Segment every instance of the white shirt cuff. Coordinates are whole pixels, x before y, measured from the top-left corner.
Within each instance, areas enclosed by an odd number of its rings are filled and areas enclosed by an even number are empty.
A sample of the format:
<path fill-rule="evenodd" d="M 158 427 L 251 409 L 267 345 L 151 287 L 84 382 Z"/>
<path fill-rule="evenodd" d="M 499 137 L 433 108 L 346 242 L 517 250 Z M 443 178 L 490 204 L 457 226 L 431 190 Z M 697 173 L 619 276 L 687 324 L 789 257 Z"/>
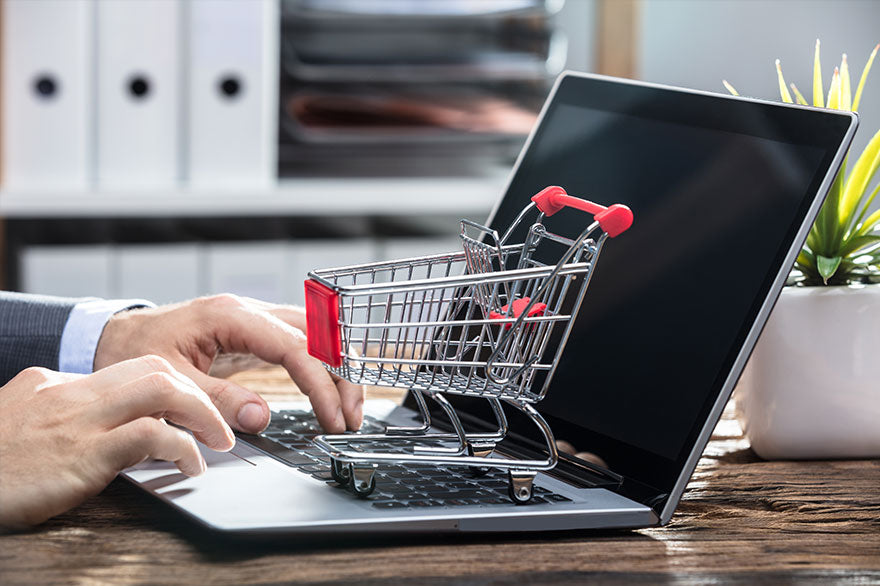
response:
<path fill-rule="evenodd" d="M 59 372 L 87 374 L 92 372 L 97 345 L 104 328 L 112 315 L 125 310 L 140 307 L 155 307 L 154 303 L 144 300 L 107 300 L 92 298 L 79 303 L 72 309 L 62 333 L 59 351 Z"/>

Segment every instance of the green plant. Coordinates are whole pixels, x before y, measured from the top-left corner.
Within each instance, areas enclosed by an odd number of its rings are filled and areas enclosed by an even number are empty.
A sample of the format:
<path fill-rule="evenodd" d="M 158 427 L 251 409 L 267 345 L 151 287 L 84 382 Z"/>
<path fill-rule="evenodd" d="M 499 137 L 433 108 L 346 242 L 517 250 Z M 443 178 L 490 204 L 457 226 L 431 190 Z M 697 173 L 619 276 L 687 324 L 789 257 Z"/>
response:
<path fill-rule="evenodd" d="M 869 213 L 870 207 L 880 190 L 880 184 L 871 189 L 871 183 L 880 166 L 880 130 L 872 138 L 847 174 L 847 160 L 843 165 L 798 256 L 789 282 L 799 282 L 805 285 L 837 285 L 858 282 L 880 282 L 880 210 Z M 813 106 L 832 109 L 858 111 L 866 79 L 880 44 L 875 47 L 864 68 L 854 97 L 851 92 L 851 83 L 846 54 L 843 55 L 840 67 L 835 67 L 827 97 L 823 87 L 820 63 L 820 42 L 816 41 L 813 72 Z M 809 104 L 794 84 L 786 85 L 779 60 L 775 60 L 781 98 L 785 103 Z M 740 95 L 725 79 L 722 84 L 734 95 Z"/>

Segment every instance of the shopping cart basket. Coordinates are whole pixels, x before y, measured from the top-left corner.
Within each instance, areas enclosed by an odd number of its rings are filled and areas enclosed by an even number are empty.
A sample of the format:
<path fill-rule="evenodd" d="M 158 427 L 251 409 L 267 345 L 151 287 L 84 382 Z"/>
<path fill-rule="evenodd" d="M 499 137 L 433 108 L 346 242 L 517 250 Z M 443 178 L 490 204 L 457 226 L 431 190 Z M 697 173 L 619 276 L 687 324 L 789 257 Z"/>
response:
<path fill-rule="evenodd" d="M 375 470 L 379 464 L 468 466 L 477 473 L 492 467 L 508 471 L 510 498 L 517 503 L 529 502 L 536 472 L 553 468 L 559 459 L 551 428 L 532 405 L 544 398 L 606 239 L 629 229 L 633 216 L 628 207 L 618 204 L 607 207 L 567 195 L 561 187 L 551 186 L 537 193 L 503 234 L 469 220 L 461 220 L 462 250 L 445 254 L 313 271 L 305 283 L 308 345 L 310 354 L 322 360 L 330 371 L 354 383 L 410 389 L 421 414 L 421 424 L 411 427 L 387 427 L 383 433 L 350 433 L 319 436 L 313 441 L 330 456 L 332 477 L 363 497 L 375 489 Z M 526 459 L 500 456 L 495 449 L 509 432 L 502 402 L 522 412 L 537 427 L 545 445 L 545 457 Z M 459 395 L 486 399 L 498 423 L 495 431 L 467 431 L 446 395 Z M 547 231 L 543 220 L 568 206 L 594 215 L 594 220 L 574 239 Z M 433 426 L 425 395 L 437 403 L 449 421 L 452 432 L 442 431 Z M 534 212 L 537 217 L 520 242 L 512 243 L 518 227 Z M 551 333 L 562 328 L 561 336 L 551 341 Z M 535 390 L 537 373 L 544 373 Z"/>

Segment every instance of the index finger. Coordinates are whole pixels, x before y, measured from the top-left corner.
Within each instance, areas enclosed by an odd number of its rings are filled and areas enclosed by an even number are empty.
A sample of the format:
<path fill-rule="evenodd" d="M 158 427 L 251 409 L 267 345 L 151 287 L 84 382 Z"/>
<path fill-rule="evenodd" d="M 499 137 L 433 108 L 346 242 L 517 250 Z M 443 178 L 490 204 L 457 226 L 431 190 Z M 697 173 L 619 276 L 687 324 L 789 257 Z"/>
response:
<path fill-rule="evenodd" d="M 209 311 L 209 319 L 215 322 L 213 330 L 218 343 L 226 351 L 251 353 L 264 360 L 284 367 L 303 393 L 308 396 L 319 422 L 323 428 L 332 433 L 341 433 L 347 428 L 339 391 L 329 374 L 320 362 L 308 355 L 305 335 L 302 330 L 255 306 L 251 306 L 242 300 L 230 297 L 224 301 L 225 311 L 219 312 Z"/>
<path fill-rule="evenodd" d="M 100 405 L 94 416 L 106 426 L 113 428 L 145 416 L 165 418 L 188 428 L 206 445 L 217 450 L 226 451 L 234 445 L 234 435 L 205 392 L 190 379 L 174 369 L 165 361 L 156 357 L 145 357 L 114 364 L 82 380 L 91 385 L 101 387 Z"/>
<path fill-rule="evenodd" d="M 363 420 L 363 405 L 366 394 L 365 386 L 355 384 L 332 373 L 329 373 L 335 384 L 341 400 L 344 415 L 349 429 L 356 430 L 360 428 Z M 275 305 L 260 301 L 253 301 L 249 300 L 274 316 L 302 331 L 306 331 L 306 320 L 305 313 L 300 309 L 288 306 Z"/>

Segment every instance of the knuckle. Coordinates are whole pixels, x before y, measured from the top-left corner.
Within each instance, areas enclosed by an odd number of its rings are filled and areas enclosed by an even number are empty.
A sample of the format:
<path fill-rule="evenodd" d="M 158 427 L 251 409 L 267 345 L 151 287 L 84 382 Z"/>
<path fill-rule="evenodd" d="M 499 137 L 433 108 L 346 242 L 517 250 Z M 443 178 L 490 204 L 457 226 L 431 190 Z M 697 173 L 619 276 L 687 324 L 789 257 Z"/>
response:
<path fill-rule="evenodd" d="M 234 385 L 226 381 L 221 381 L 212 387 L 209 394 L 211 398 L 218 406 L 231 404 L 234 401 L 235 389 Z"/>
<path fill-rule="evenodd" d="M 174 394 L 176 389 L 175 380 L 168 372 L 153 372 L 140 379 L 149 392 L 156 394 L 163 398 L 169 397 Z"/>
<path fill-rule="evenodd" d="M 133 421 L 130 433 L 133 443 L 140 445 L 147 445 L 153 443 L 158 437 L 161 432 L 161 425 L 163 425 L 159 420 L 146 417 Z"/>
<path fill-rule="evenodd" d="M 154 371 L 167 373 L 174 369 L 168 360 L 160 356 L 150 354 L 152 355 L 146 355 L 138 359 L 144 363 L 149 368 Z"/>
<path fill-rule="evenodd" d="M 40 384 L 49 382 L 58 374 L 48 369 L 41 367 L 32 366 L 21 371 L 15 378 L 19 378 L 24 381 L 34 384 Z"/>
<path fill-rule="evenodd" d="M 301 330 L 297 328 L 291 328 L 291 340 L 293 345 L 298 349 L 303 349 L 307 347 L 307 337 L 305 333 Z"/>
<path fill-rule="evenodd" d="M 233 309 L 245 306 L 244 300 L 240 296 L 230 293 L 223 293 L 206 298 L 207 303 L 210 307 L 222 309 Z"/>

